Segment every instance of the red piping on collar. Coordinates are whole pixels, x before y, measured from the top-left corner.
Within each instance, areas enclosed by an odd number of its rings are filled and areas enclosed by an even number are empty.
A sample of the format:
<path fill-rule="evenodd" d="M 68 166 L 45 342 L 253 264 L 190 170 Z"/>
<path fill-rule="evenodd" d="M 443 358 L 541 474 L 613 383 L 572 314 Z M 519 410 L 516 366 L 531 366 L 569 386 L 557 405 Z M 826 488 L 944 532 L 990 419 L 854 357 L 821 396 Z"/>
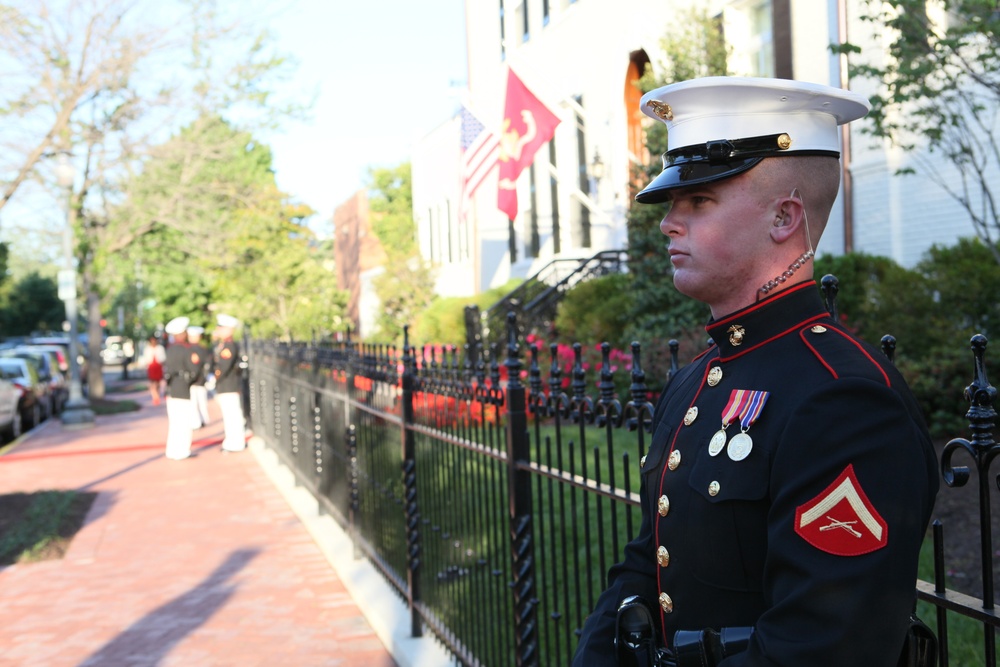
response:
<path fill-rule="evenodd" d="M 781 296 L 786 296 L 794 292 L 810 287 L 815 287 L 815 283 L 810 279 L 781 291 L 743 310 L 741 310 L 713 323 L 705 329 L 721 326 L 731 321 L 744 318 L 751 313 L 766 305 L 771 301 Z"/>
<path fill-rule="evenodd" d="M 730 356 L 721 355 L 721 347 L 720 350 L 720 355 L 719 359 L 725 361 L 736 359 L 773 341 L 797 330 L 815 321 L 826 319 L 828 316 L 825 314 L 817 314 L 792 326 L 785 330 L 771 337 L 752 346 L 742 350 Z"/>

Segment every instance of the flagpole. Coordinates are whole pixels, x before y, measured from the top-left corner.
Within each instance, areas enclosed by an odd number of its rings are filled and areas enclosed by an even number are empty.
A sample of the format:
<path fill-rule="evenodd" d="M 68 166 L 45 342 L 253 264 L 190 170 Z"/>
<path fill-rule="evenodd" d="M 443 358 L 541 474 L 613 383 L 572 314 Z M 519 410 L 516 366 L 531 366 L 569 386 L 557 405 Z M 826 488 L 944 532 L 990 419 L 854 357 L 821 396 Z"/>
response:
<path fill-rule="evenodd" d="M 472 227 L 474 235 L 473 244 L 473 259 L 474 281 L 474 293 L 479 295 L 482 291 L 481 262 L 481 256 L 480 239 L 478 217 L 478 206 L 472 205 L 472 214 L 474 221 Z"/>

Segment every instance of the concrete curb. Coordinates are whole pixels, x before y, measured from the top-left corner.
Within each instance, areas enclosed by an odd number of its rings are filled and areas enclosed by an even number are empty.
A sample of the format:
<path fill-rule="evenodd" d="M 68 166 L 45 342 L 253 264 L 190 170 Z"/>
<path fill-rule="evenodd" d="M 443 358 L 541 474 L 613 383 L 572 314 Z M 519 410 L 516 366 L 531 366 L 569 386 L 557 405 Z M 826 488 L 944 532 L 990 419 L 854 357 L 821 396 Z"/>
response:
<path fill-rule="evenodd" d="M 294 473 L 280 461 L 277 453 L 269 449 L 262 439 L 256 436 L 249 439 L 248 445 L 256 460 L 306 528 L 340 578 L 372 628 L 391 654 L 399 667 L 443 667 L 454 664 L 453 658 L 431 634 L 416 639 L 409 635 L 410 615 L 408 608 L 379 572 L 365 558 L 353 559 L 353 543 L 337 522 L 327 515 L 321 515 L 317 501 L 307 489 L 295 485 Z"/>

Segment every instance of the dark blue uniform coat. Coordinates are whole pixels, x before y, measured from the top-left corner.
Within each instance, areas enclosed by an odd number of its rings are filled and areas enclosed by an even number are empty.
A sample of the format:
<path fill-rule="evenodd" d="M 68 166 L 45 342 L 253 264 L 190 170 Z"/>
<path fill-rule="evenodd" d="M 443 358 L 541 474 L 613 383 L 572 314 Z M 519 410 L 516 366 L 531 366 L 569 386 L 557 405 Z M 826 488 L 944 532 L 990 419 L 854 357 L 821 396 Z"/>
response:
<path fill-rule="evenodd" d="M 190 399 L 190 388 L 201 369 L 203 361 L 204 348 L 185 342 L 176 342 L 167 349 L 164 367 L 164 375 L 167 382 L 169 397 L 183 399 Z"/>
<path fill-rule="evenodd" d="M 240 365 L 240 353 L 239 344 L 233 340 L 229 339 L 220 342 L 216 348 L 214 362 L 217 379 L 216 388 L 216 393 L 223 393 L 240 392 L 242 388 L 242 371 Z"/>
<path fill-rule="evenodd" d="M 862 342 L 829 317 L 812 281 L 788 288 L 706 327 L 716 345 L 675 375 L 657 405 L 650 449 L 642 465 L 642 523 L 637 538 L 625 547 L 624 560 L 609 571 L 609 584 L 585 624 L 574 666 L 616 665 L 613 644 L 615 613 L 620 600 L 638 593 L 659 613 L 659 634 L 668 644 L 675 631 L 750 625 L 756 628 L 748 650 L 721 663 L 727 667 L 762 666 L 800 667 L 895 666 L 914 603 L 917 557 L 938 488 L 936 458 L 919 408 L 899 374 L 882 353 Z M 754 445 L 744 460 L 732 460 L 727 449 L 710 456 L 709 441 L 721 428 L 723 411 L 734 389 L 770 392 L 759 418 L 747 431 Z M 727 428 L 726 440 L 742 430 L 738 421 Z"/>

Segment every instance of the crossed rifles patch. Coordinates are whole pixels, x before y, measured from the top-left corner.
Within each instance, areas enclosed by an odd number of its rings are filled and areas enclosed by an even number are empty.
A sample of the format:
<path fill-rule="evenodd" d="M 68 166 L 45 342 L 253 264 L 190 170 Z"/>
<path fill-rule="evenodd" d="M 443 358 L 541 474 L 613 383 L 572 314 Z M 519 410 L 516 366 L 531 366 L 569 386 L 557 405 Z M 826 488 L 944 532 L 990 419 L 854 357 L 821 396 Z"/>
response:
<path fill-rule="evenodd" d="M 797 508 L 794 530 L 804 539 L 818 549 L 831 554 L 843 556 L 855 556 L 873 552 L 886 546 L 888 538 L 888 526 L 868 499 L 854 473 L 853 465 L 848 465 L 835 481 L 815 498 Z"/>

